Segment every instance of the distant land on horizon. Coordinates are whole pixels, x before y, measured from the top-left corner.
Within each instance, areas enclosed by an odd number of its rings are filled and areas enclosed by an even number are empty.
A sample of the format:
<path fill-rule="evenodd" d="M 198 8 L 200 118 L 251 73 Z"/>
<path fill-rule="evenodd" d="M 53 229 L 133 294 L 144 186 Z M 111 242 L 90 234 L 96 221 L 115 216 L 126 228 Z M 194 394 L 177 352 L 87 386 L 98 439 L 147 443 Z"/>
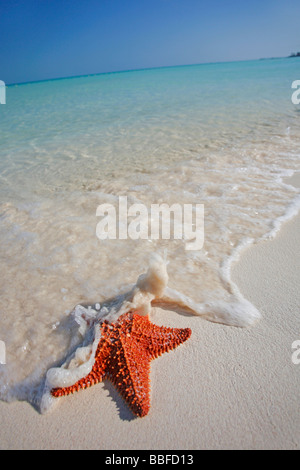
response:
<path fill-rule="evenodd" d="M 300 57 L 300 52 L 295 52 L 297 53 L 292 53 L 288 56 L 280 57 L 268 57 L 262 58 L 259 60 L 271 60 L 283 58 L 291 58 Z"/>

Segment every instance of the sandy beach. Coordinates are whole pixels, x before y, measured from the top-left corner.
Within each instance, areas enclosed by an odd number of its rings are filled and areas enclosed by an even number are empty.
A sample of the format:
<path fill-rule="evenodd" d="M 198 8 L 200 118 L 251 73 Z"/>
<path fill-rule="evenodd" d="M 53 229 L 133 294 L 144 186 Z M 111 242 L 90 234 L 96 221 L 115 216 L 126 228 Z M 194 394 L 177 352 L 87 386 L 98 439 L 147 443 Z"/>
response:
<path fill-rule="evenodd" d="M 263 316 L 255 326 L 245 329 L 230 327 L 208 322 L 199 318 L 157 308 L 153 308 L 151 319 L 156 324 L 175 327 L 190 327 L 193 335 L 185 344 L 151 362 L 151 407 L 149 415 L 143 418 L 135 418 L 108 380 L 87 390 L 64 398 L 50 414 L 42 415 L 26 402 L 0 403 L 0 449 L 99 449 L 108 450 L 135 449 L 300 449 L 300 366 L 292 362 L 292 343 L 300 339 L 299 298 L 299 270 L 300 266 L 299 245 L 300 214 L 284 224 L 274 240 L 261 242 L 244 250 L 232 271 L 232 277 L 245 297 L 257 307 Z M 290 180 L 291 184 L 300 187 L 300 174 Z"/>

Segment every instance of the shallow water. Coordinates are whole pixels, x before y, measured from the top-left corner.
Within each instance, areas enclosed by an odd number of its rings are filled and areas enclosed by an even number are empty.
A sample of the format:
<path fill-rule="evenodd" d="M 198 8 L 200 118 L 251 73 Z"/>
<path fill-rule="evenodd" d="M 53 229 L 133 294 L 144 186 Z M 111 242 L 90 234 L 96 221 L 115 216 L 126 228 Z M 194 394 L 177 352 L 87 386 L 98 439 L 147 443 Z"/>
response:
<path fill-rule="evenodd" d="M 292 215 L 299 205 L 299 191 L 283 182 L 282 178 L 299 169 L 300 143 L 300 107 L 291 103 L 291 83 L 300 77 L 299 59 L 277 59 L 273 60 L 166 68 L 99 75 L 11 86 L 7 88 L 6 105 L 0 108 L 0 180 L 1 216 L 0 237 L 1 297 L 0 338 L 6 345 L 6 365 L 0 365 L 0 398 L 33 400 L 34 384 L 39 384 L 47 369 L 62 361 L 83 339 L 72 311 L 77 304 L 91 305 L 104 302 L 130 290 L 140 274 L 147 271 L 151 254 L 158 253 L 166 260 L 169 279 L 164 300 L 187 306 L 189 310 L 210 320 L 237 326 L 251 324 L 256 309 L 246 302 L 230 279 L 230 264 L 243 245 L 274 234 L 284 219 Z M 200 251 L 186 251 L 184 240 L 99 240 L 96 235 L 97 218 L 96 211 L 99 204 L 109 203 L 117 207 L 119 196 L 128 196 L 128 204 L 142 203 L 148 208 L 154 203 L 204 204 L 204 246 Z"/>

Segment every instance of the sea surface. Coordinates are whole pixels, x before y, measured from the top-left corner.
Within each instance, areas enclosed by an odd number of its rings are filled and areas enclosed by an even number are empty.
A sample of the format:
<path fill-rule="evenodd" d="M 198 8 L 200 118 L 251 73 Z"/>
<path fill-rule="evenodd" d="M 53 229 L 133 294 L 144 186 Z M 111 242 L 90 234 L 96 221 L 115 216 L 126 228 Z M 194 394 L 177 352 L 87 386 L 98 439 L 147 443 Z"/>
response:
<path fill-rule="evenodd" d="M 300 106 L 292 103 L 292 82 L 300 78 L 300 59 L 290 58 L 161 68 L 77 77 L 7 86 L 6 104 L 0 106 L 0 266 L 1 271 L 0 336 L 6 347 L 6 364 L 0 365 L 0 400 L 28 400 L 37 405 L 38 388 L 49 368 L 61 364 L 68 352 L 82 341 L 84 333 L 76 305 L 95 306 L 102 312 L 109 299 L 117 299 L 135 285 L 139 276 L 147 271 L 152 254 L 162 256 L 168 273 L 168 299 L 175 305 L 186 305 L 191 311 L 210 320 L 236 326 L 249 326 L 260 315 L 230 280 L 230 267 L 245 245 L 274 236 L 282 222 L 297 212 L 299 205 L 299 191 L 284 181 L 300 168 Z M 118 207 L 119 196 L 127 196 L 128 204 L 141 203 L 148 208 L 153 204 L 204 204 L 204 246 L 198 250 L 186 250 L 184 240 L 147 239 L 101 240 L 96 235 L 98 205 L 106 203 Z"/>

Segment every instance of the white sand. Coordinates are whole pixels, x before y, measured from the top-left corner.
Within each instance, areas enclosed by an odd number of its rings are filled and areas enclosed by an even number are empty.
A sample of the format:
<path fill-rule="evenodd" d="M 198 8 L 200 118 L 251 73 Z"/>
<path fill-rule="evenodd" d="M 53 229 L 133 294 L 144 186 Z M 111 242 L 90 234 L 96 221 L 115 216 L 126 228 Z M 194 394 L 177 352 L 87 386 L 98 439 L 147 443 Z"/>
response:
<path fill-rule="evenodd" d="M 74 395 L 63 398 L 57 407 L 48 415 L 41 415 L 27 403 L 0 403 L 0 449 L 205 449 L 300 449 L 300 366 L 292 363 L 292 342 L 300 339 L 300 295 L 299 282 L 300 252 L 299 248 L 300 215 L 286 223 L 274 240 L 261 243 L 246 250 L 233 270 L 233 278 L 246 298 L 258 308 L 264 317 L 259 323 L 247 330 L 210 323 L 198 317 L 185 316 L 155 308 L 151 317 L 154 323 L 177 327 L 191 327 L 193 336 L 184 344 L 152 362 L 151 377 L 152 397 L 150 414 L 144 418 L 134 418 L 112 385 L 108 381 Z M 300 187 L 300 179 L 298 174 L 290 181 Z"/>

